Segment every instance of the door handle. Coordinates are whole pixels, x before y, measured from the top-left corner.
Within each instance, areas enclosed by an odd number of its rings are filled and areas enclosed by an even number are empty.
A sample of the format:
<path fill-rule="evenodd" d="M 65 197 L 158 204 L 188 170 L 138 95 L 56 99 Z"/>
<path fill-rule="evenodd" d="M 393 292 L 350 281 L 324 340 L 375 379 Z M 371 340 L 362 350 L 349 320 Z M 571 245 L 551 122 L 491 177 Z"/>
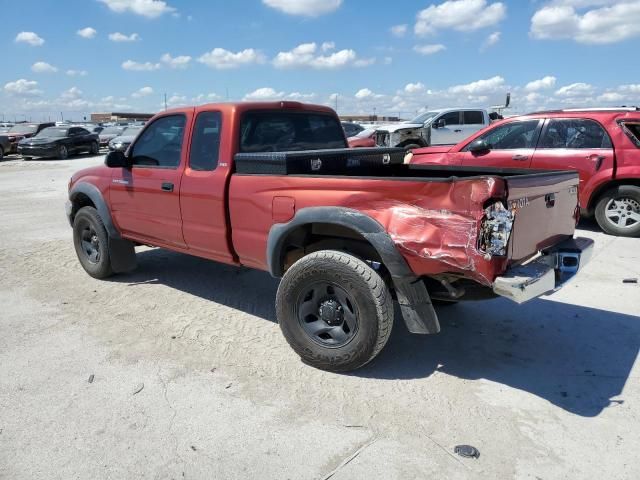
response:
<path fill-rule="evenodd" d="M 595 169 L 596 171 L 600 169 L 602 165 L 602 164 L 606 157 L 601 155 L 591 155 L 586 157 L 589 160 L 593 161 L 595 164 Z"/>
<path fill-rule="evenodd" d="M 529 157 L 526 155 L 521 155 L 517 154 L 512 156 L 512 160 L 519 161 L 527 161 Z"/>
<path fill-rule="evenodd" d="M 457 133 L 462 132 L 462 129 L 456 129 L 453 131 Z"/>
<path fill-rule="evenodd" d="M 174 188 L 174 184 L 169 182 L 163 182 L 161 186 L 161 189 L 164 191 L 172 192 Z"/>

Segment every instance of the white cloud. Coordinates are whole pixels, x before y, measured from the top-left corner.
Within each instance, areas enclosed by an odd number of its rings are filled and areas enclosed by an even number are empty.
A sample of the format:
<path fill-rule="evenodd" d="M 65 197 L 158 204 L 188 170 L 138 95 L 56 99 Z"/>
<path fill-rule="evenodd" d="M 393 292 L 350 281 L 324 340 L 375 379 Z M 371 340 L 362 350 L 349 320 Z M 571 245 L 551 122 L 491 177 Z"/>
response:
<path fill-rule="evenodd" d="M 325 52 L 336 49 L 335 48 L 335 42 L 323 42 L 321 46 L 322 51 Z"/>
<path fill-rule="evenodd" d="M 412 94 L 422 92 L 425 90 L 425 86 L 422 82 L 419 82 L 415 83 L 409 83 L 404 87 L 404 91 L 409 94 Z"/>
<path fill-rule="evenodd" d="M 259 88 L 254 91 L 249 93 L 244 96 L 244 100 L 255 100 L 259 101 L 264 100 L 279 99 L 285 96 L 285 92 L 278 92 L 270 87 L 262 87 L 264 88 Z"/>
<path fill-rule="evenodd" d="M 38 89 L 38 82 L 24 79 L 20 79 L 15 81 L 9 82 L 4 85 L 4 90 L 8 93 L 17 96 L 24 97 L 33 96 L 37 96 L 43 93 L 42 91 Z"/>
<path fill-rule="evenodd" d="M 556 95 L 563 97 L 575 97 L 580 96 L 591 95 L 594 91 L 594 87 L 589 84 L 580 82 L 567 85 L 562 87 L 555 92 Z"/>
<path fill-rule="evenodd" d="M 610 103 L 615 102 L 620 102 L 625 100 L 625 96 L 623 94 L 616 92 L 605 92 L 597 97 L 598 102 Z"/>
<path fill-rule="evenodd" d="M 78 70 L 70 69 L 66 71 L 66 75 L 74 77 L 75 76 L 87 76 L 88 74 L 89 73 L 85 70 Z"/>
<path fill-rule="evenodd" d="M 371 90 L 367 88 L 363 88 L 356 92 L 355 97 L 355 98 L 360 99 L 370 98 L 374 96 L 375 95 Z"/>
<path fill-rule="evenodd" d="M 161 58 L 161 62 L 168 66 L 169 68 L 176 69 L 184 69 L 188 67 L 192 59 L 191 56 L 182 55 L 173 57 L 168 53 L 164 53 Z"/>
<path fill-rule="evenodd" d="M 19 43 L 26 43 L 32 46 L 42 46 L 45 42 L 43 38 L 42 38 L 34 32 L 21 32 L 16 35 L 14 42 Z"/>
<path fill-rule="evenodd" d="M 91 39 L 95 37 L 97 33 L 97 32 L 94 28 L 90 27 L 88 27 L 81 29 L 77 30 L 77 35 L 83 38 L 87 39 Z"/>
<path fill-rule="evenodd" d="M 40 61 L 38 61 L 32 65 L 31 70 L 36 73 L 54 73 L 58 71 L 58 68 L 46 62 Z"/>
<path fill-rule="evenodd" d="M 173 7 L 169 6 L 165 1 L 159 0 L 98 0 L 108 6 L 108 8 L 117 13 L 122 13 L 129 12 L 149 18 L 156 18 L 166 13 L 171 13 L 177 10 Z"/>
<path fill-rule="evenodd" d="M 148 96 L 154 93 L 154 92 L 153 88 L 149 86 L 145 86 L 134 92 L 130 95 L 134 98 L 139 98 L 143 97 Z"/>
<path fill-rule="evenodd" d="M 283 52 L 279 52 L 273 60 L 273 65 L 277 68 L 287 69 L 304 67 L 318 69 L 336 69 L 350 66 L 359 67 L 369 66 L 375 62 L 374 58 L 362 59 L 359 58 L 354 50 L 349 49 L 345 49 L 326 55 L 318 55 L 317 43 L 306 43 L 301 44 L 289 51 Z"/>
<path fill-rule="evenodd" d="M 499 42 L 501 37 L 501 33 L 500 31 L 496 31 L 496 32 L 491 33 L 485 40 L 481 48 L 481 50 L 485 50 L 493 46 Z"/>
<path fill-rule="evenodd" d="M 167 105 L 171 107 L 185 106 L 189 103 L 187 97 L 183 95 L 175 94 L 174 94 L 167 99 Z"/>
<path fill-rule="evenodd" d="M 446 50 L 446 46 L 441 44 L 428 44 L 426 45 L 417 45 L 413 47 L 414 51 L 422 55 L 430 55 Z"/>
<path fill-rule="evenodd" d="M 161 65 L 158 63 L 147 62 L 141 63 L 130 60 L 127 60 L 121 65 L 124 70 L 135 71 L 152 71 L 160 69 Z"/>
<path fill-rule="evenodd" d="M 422 36 L 435 33 L 439 30 L 450 29 L 461 31 L 472 31 L 491 26 L 501 21 L 506 15 L 506 7 L 501 1 L 488 4 L 487 0 L 449 0 L 437 5 L 432 5 L 418 13 L 414 30 L 416 34 Z"/>
<path fill-rule="evenodd" d="M 542 39 L 572 39 L 580 43 L 593 44 L 604 44 L 617 42 L 640 35 L 640 3 L 636 0 L 623 0 L 616 2 L 587 2 L 572 1 L 554 2 L 547 5 L 536 11 L 531 20 L 530 34 L 533 38 Z M 600 5 L 600 8 L 595 8 L 582 13 L 577 8 Z"/>
<path fill-rule="evenodd" d="M 541 79 L 532 81 L 530 82 L 524 87 L 526 91 L 533 92 L 553 88 L 556 83 L 556 77 L 552 76 L 546 76 Z"/>
<path fill-rule="evenodd" d="M 249 65 L 264 63 L 265 60 L 264 55 L 257 50 L 250 48 L 235 53 L 221 48 L 214 48 L 213 50 L 202 55 L 197 60 L 197 61 L 215 69 L 231 69 Z"/>
<path fill-rule="evenodd" d="M 69 89 L 63 92 L 60 96 L 61 99 L 66 100 L 76 100 L 82 98 L 83 92 L 78 88 L 74 86 Z"/>
<path fill-rule="evenodd" d="M 495 76 L 489 79 L 484 79 L 466 84 L 453 86 L 448 89 L 451 93 L 457 94 L 462 93 L 470 95 L 477 95 L 481 94 L 492 93 L 504 87 L 504 78 L 500 76 Z"/>
<path fill-rule="evenodd" d="M 317 95 L 314 93 L 308 93 L 292 92 L 287 95 L 288 100 L 289 99 L 303 101 L 308 101 L 315 98 Z"/>
<path fill-rule="evenodd" d="M 133 33 L 129 35 L 126 35 L 119 32 L 113 32 L 115 33 L 110 33 L 108 36 L 109 40 L 110 40 L 114 42 L 134 42 L 140 40 L 140 36 L 136 33 Z"/>
<path fill-rule="evenodd" d="M 338 9 L 342 5 L 342 0 L 263 0 L 264 4 L 270 7 L 291 15 L 297 15 L 301 16 L 314 17 L 330 13 Z"/>
<path fill-rule="evenodd" d="M 392 34 L 393 35 L 400 38 L 405 36 L 408 30 L 408 25 L 406 24 L 399 24 L 401 25 L 396 25 L 391 27 L 390 30 Z"/>

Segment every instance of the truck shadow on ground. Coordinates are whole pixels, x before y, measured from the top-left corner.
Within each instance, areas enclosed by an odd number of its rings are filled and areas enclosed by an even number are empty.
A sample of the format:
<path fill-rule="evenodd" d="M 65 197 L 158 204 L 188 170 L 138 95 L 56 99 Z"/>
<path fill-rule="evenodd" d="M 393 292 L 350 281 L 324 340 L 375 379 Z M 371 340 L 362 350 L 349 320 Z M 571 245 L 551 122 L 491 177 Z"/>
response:
<path fill-rule="evenodd" d="M 438 372 L 464 379 L 485 379 L 536 395 L 574 414 L 587 417 L 596 416 L 605 408 L 624 404 L 624 397 L 620 397 L 640 349 L 640 317 L 542 299 L 518 306 L 503 298 L 482 302 L 469 302 L 438 309 L 442 330 L 439 335 L 427 336 L 409 334 L 402 321 L 400 311 L 396 307 L 396 320 L 390 341 L 375 361 L 350 375 L 385 380 L 426 378 Z M 276 322 L 274 303 L 278 282 L 266 273 L 223 265 L 193 257 L 157 249 L 138 253 L 139 269 L 132 274 L 114 277 L 116 281 L 134 285 L 138 283 L 157 283 Z M 572 284 L 566 288 L 579 288 Z"/>

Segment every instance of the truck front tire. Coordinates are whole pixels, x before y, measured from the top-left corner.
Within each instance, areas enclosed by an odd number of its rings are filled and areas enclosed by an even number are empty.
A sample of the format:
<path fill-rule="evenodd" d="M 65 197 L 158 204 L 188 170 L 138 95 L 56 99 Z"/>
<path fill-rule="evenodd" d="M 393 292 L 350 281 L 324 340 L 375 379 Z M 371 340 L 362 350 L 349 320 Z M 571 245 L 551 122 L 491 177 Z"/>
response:
<path fill-rule="evenodd" d="M 107 278 L 113 274 L 109 252 L 109 237 L 103 222 L 95 208 L 87 206 L 82 208 L 76 213 L 73 224 L 73 234 L 75 250 L 79 260 L 83 268 L 92 277 L 99 279 Z"/>
<path fill-rule="evenodd" d="M 284 275 L 277 292 L 276 305 L 277 317 L 284 337 L 305 363 L 320 369 L 337 372 L 354 370 L 363 366 L 377 356 L 388 340 L 393 326 L 393 301 L 386 284 L 379 274 L 363 261 L 347 253 L 331 250 L 323 250 L 305 256 L 292 265 Z"/>

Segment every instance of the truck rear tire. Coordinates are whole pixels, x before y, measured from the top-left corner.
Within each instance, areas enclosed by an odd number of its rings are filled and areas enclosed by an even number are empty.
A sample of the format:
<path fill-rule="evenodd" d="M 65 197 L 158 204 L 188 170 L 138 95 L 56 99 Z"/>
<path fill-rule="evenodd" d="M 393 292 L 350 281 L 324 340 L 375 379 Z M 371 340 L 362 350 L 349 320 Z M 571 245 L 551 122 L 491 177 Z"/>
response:
<path fill-rule="evenodd" d="M 276 299 L 277 317 L 284 337 L 305 363 L 320 369 L 338 372 L 350 371 L 362 367 L 377 356 L 389 339 L 393 323 L 393 301 L 386 284 L 378 273 L 361 260 L 347 253 L 331 250 L 322 250 L 308 255 L 300 259 L 287 270 L 279 286 Z"/>
<path fill-rule="evenodd" d="M 603 231 L 611 235 L 627 237 L 640 237 L 640 187 L 631 185 L 621 185 L 606 191 L 597 201 L 595 212 L 596 221 Z"/>
<path fill-rule="evenodd" d="M 94 207 L 87 206 L 80 209 L 75 216 L 73 226 L 73 234 L 75 250 L 79 260 L 85 271 L 91 276 L 98 279 L 107 278 L 113 274 L 109 252 L 109 238 L 105 227 L 97 211 Z"/>

